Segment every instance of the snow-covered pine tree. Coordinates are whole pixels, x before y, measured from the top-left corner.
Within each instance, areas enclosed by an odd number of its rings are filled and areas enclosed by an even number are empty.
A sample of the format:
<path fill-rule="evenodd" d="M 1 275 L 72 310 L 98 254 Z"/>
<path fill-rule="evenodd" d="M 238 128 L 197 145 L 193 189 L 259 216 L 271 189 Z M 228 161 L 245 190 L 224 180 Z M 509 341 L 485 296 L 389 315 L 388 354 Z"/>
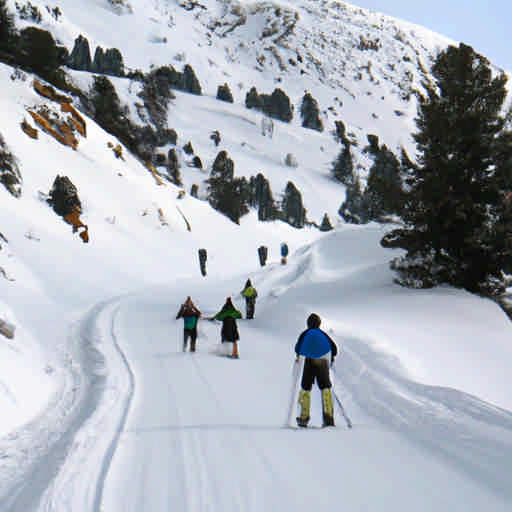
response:
<path fill-rule="evenodd" d="M 300 111 L 301 116 L 302 120 L 302 126 L 306 128 L 312 129 L 317 131 L 322 132 L 324 128 L 322 122 L 320 118 L 320 114 L 317 100 L 308 92 L 306 92 L 303 97 L 301 102 Z"/>
<path fill-rule="evenodd" d="M 418 130 L 415 136 L 419 158 L 418 165 L 410 171 L 409 181 L 410 189 L 403 218 L 405 226 L 386 235 L 381 242 L 383 246 L 407 249 L 406 257 L 394 260 L 392 266 L 399 274 L 398 282 L 405 285 L 426 287 L 444 282 L 473 291 L 483 291 L 489 282 L 499 278 L 510 254 L 500 249 L 500 238 L 511 236 L 510 226 L 497 236 L 497 222 L 503 209 L 503 192 L 497 172 L 499 156 L 495 141 L 502 139 L 505 122 L 501 112 L 506 93 L 506 77 L 503 73 L 494 77 L 488 61 L 462 42 L 458 47 L 451 46 L 440 53 L 431 70 L 437 82 L 435 86 L 426 85 L 427 95 L 420 100 L 416 122 Z"/>

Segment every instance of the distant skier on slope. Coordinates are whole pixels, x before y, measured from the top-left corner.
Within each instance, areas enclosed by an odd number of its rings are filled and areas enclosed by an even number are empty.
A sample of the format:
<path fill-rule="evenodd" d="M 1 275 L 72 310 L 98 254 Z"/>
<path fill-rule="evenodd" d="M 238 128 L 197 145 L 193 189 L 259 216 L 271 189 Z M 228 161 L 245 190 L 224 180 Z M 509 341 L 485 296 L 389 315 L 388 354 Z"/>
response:
<path fill-rule="evenodd" d="M 197 322 L 201 315 L 199 310 L 194 304 L 190 296 L 189 296 L 181 306 L 175 319 L 184 318 L 184 334 L 183 351 L 186 352 L 188 338 L 190 338 L 190 351 L 194 353 L 196 349 L 197 331 Z"/>
<path fill-rule="evenodd" d="M 289 250 L 288 246 L 286 243 L 282 243 L 280 248 L 281 250 L 281 263 L 282 265 L 286 265 L 287 263 L 287 258 Z"/>
<path fill-rule="evenodd" d="M 239 359 L 238 346 L 237 342 L 240 338 L 236 322 L 236 319 L 242 318 L 242 314 L 234 306 L 230 297 L 228 297 L 223 307 L 212 319 L 222 321 L 221 336 L 221 343 L 229 342 L 233 344 L 233 349 L 230 357 Z"/>
<path fill-rule="evenodd" d="M 296 357 L 305 356 L 305 361 L 298 401 L 301 407 L 300 414 L 296 419 L 299 426 L 306 427 L 310 418 L 311 391 L 315 378 L 322 394 L 323 426 L 334 426 L 334 412 L 329 368 L 338 352 L 337 344 L 320 328 L 321 320 L 317 314 L 313 313 L 307 319 L 308 329 L 301 333 L 295 346 Z"/>
<path fill-rule="evenodd" d="M 240 294 L 245 298 L 246 302 L 246 319 L 253 319 L 255 310 L 255 304 L 257 296 L 257 290 L 253 287 L 250 278 L 246 282 L 244 289 Z"/>

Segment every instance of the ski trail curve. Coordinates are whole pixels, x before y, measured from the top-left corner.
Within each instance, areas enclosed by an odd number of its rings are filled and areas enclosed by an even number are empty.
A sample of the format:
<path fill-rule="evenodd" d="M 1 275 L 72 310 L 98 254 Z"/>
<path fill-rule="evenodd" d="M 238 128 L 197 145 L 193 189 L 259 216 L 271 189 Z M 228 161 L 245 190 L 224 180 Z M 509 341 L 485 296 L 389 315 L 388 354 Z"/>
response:
<path fill-rule="evenodd" d="M 43 448 L 39 448 L 36 460 L 0 504 L 2 512 L 65 512 L 76 510 L 100 511 L 104 479 L 125 421 L 133 393 L 134 379 L 127 361 L 117 343 L 114 325 L 119 305 L 120 297 L 101 303 L 92 308 L 79 323 L 72 340 L 74 361 L 71 366 L 70 377 L 72 384 L 62 391 L 59 402 L 47 411 L 48 423 L 44 428 L 49 429 L 61 426 L 61 430 L 50 436 L 40 436 L 41 425 L 35 425 L 31 434 L 35 441 L 45 439 L 48 444 Z M 62 425 L 50 425 L 51 419 L 62 419 Z M 98 463 L 91 464 L 91 459 Z"/>

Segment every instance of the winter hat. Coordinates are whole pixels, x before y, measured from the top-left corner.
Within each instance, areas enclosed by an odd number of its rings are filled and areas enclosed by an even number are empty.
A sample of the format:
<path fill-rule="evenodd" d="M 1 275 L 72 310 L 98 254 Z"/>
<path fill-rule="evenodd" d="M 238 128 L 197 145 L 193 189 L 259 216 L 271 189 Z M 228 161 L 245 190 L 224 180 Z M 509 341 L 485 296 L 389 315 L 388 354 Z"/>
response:
<path fill-rule="evenodd" d="M 307 324 L 308 328 L 317 328 L 319 327 L 321 323 L 321 319 L 320 318 L 317 314 L 313 313 L 311 314 L 310 314 L 307 320 Z"/>
<path fill-rule="evenodd" d="M 251 280 L 249 279 L 246 281 L 245 288 L 251 287 L 252 285 Z"/>

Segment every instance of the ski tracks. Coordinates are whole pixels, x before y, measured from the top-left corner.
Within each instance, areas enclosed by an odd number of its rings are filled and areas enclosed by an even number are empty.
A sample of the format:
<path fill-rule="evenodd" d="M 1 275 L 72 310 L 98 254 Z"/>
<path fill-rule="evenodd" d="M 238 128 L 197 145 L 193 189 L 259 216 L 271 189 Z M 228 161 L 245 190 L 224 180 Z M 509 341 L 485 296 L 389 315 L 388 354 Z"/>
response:
<path fill-rule="evenodd" d="M 242 423 L 233 413 L 233 404 L 229 404 L 229 397 L 221 397 L 215 390 L 215 383 L 211 381 L 202 365 L 201 355 L 187 355 L 183 359 L 187 366 L 191 366 L 189 374 L 197 376 L 196 386 L 203 396 L 203 403 L 213 404 L 215 413 L 211 423 L 192 424 L 187 423 L 187 407 L 180 406 L 180 392 L 171 379 L 168 383 L 168 396 L 173 402 L 178 427 L 171 433 L 177 437 L 176 444 L 181 445 L 180 464 L 177 460 L 173 461 L 183 468 L 183 493 L 187 500 L 182 509 L 187 512 L 230 511 L 258 511 L 266 509 L 265 497 L 271 493 L 261 491 L 277 485 L 283 491 L 287 491 L 287 501 L 282 505 L 290 505 L 289 501 L 296 491 L 282 479 L 272 462 L 257 434 L 259 428 Z M 242 469 L 237 472 L 232 470 L 236 467 Z"/>
<path fill-rule="evenodd" d="M 25 483 L 21 488 L 22 492 L 16 492 L 4 511 L 15 512 L 39 512 L 100 511 L 103 482 L 125 421 L 133 390 L 133 376 L 126 360 L 117 344 L 114 325 L 119 305 L 120 297 L 96 305 L 80 322 L 71 339 L 75 358 L 69 370 L 73 385 L 67 387 L 60 403 L 47 411 L 55 424 L 52 428 L 60 428 L 58 438 L 47 444 L 46 451 L 37 453 L 38 458 L 23 479 Z M 66 405 L 70 410 L 62 410 Z"/>

